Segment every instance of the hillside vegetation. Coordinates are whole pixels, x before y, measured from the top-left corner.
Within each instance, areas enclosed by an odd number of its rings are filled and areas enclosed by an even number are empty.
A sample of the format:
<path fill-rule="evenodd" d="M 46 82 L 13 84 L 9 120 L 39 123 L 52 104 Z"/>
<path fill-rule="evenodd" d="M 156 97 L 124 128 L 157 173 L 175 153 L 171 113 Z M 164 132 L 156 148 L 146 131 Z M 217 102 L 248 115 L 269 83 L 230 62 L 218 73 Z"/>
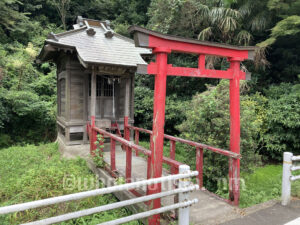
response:
<path fill-rule="evenodd" d="M 52 143 L 38 146 L 29 145 L 22 147 L 16 146 L 0 150 L 0 206 L 4 206 L 58 196 L 102 187 L 102 183 L 99 182 L 97 178 L 88 168 L 84 159 L 65 159 L 61 157 L 56 144 Z M 67 202 L 46 207 L 42 207 L 18 213 L 14 213 L 3 216 L 0 216 L 0 225 L 8 225 L 19 224 L 37 220 L 71 212 L 116 202 L 118 200 L 111 194 L 87 198 L 80 200 Z M 105 212 L 91 215 L 61 223 L 62 224 L 84 224 L 95 225 L 102 222 L 130 215 L 130 212 L 124 208 L 120 208 Z M 140 224 L 137 222 L 132 222 L 129 224 Z"/>

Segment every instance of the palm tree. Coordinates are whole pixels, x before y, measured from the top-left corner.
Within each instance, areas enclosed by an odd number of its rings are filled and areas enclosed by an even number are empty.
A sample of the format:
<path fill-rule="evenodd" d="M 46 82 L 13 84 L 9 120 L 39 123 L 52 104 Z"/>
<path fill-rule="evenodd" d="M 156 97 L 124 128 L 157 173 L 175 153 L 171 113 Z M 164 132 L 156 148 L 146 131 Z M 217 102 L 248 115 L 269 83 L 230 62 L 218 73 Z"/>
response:
<path fill-rule="evenodd" d="M 197 39 L 204 40 L 208 40 L 232 44 L 245 45 L 249 45 L 253 38 L 253 34 L 263 31 L 267 28 L 268 24 L 268 19 L 267 0 L 222 0 L 224 1 L 218 0 L 220 1 L 211 1 L 215 3 L 210 6 L 203 4 L 198 4 L 203 20 L 202 26 L 204 27 L 200 32 Z"/>
<path fill-rule="evenodd" d="M 152 0 L 148 12 L 150 20 L 147 26 L 151 29 L 166 33 L 212 41 L 242 45 L 248 45 L 253 39 L 253 35 L 257 33 L 265 30 L 268 26 L 270 20 L 269 11 L 267 7 L 268 0 Z"/>
<path fill-rule="evenodd" d="M 239 45 L 247 45 L 260 42 L 254 39 L 268 28 L 272 18 L 268 9 L 268 0 L 152 0 L 148 12 L 149 19 L 148 28 L 156 30 L 161 32 L 204 40 Z M 265 49 L 258 49 L 256 61 L 256 65 L 266 65 L 265 54 Z M 216 63 L 216 57 L 207 57 L 207 67 L 213 67 Z"/>

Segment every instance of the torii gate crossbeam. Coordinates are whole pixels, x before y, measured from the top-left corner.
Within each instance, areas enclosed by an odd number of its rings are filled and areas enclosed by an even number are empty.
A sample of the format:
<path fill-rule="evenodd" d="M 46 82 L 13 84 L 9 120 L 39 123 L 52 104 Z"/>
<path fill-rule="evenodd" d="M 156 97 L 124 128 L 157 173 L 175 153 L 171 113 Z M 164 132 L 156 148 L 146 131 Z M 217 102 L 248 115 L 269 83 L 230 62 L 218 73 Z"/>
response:
<path fill-rule="evenodd" d="M 240 69 L 240 62 L 248 59 L 253 60 L 255 47 L 243 47 L 207 42 L 167 35 L 136 26 L 130 26 L 129 31 L 134 34 L 135 46 L 140 47 L 151 48 L 156 57 L 156 61 L 144 66 L 138 66 L 138 73 L 155 75 L 154 101 L 153 116 L 153 133 L 151 141 L 151 165 L 149 173 L 150 178 L 161 177 L 162 173 L 163 148 L 164 140 L 165 107 L 167 75 L 172 76 L 181 76 L 205 78 L 209 78 L 230 79 L 230 151 L 240 154 L 240 80 L 245 80 L 248 75 Z M 229 189 L 230 199 L 234 205 L 239 205 L 240 187 L 240 159 L 230 159 L 229 164 Z M 198 68 L 174 67 L 167 62 L 168 55 L 172 52 L 199 54 L 198 64 Z M 209 70 L 205 68 L 205 55 L 211 55 L 219 57 L 226 57 L 230 63 L 229 69 L 225 71 L 219 70 Z M 148 194 L 157 193 L 161 191 L 161 185 L 154 187 L 148 187 Z M 149 224 L 159 224 L 159 215 L 156 215 L 149 219 Z M 151 208 L 160 208 L 160 198 L 151 202 Z"/>

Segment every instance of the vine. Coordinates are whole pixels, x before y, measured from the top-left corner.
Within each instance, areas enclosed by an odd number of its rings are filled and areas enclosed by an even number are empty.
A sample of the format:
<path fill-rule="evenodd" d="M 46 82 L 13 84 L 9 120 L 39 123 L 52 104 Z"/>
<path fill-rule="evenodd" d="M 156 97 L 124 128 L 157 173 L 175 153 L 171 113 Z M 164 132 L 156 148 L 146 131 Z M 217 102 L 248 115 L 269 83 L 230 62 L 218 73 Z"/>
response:
<path fill-rule="evenodd" d="M 97 140 L 95 142 L 96 147 L 97 147 L 94 153 L 96 153 L 93 156 L 93 160 L 97 167 L 103 168 L 105 165 L 104 157 L 103 153 L 104 145 L 104 138 L 101 134 L 97 134 Z"/>

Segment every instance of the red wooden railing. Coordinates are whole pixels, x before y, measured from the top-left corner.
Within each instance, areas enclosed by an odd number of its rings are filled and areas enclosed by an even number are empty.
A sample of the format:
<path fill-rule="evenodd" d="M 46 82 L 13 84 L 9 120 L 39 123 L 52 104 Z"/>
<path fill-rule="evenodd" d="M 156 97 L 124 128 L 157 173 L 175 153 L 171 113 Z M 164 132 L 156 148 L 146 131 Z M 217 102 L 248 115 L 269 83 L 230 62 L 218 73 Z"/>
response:
<path fill-rule="evenodd" d="M 126 169 L 125 176 L 126 182 L 131 182 L 132 160 L 132 149 L 137 153 L 143 153 L 149 159 L 151 156 L 151 151 L 130 141 L 129 142 L 130 134 L 130 126 L 128 126 L 128 119 L 125 117 L 125 124 L 127 124 L 124 128 L 124 138 L 120 137 L 105 130 L 98 128 L 92 123 L 87 123 L 87 130 L 90 138 L 91 152 L 92 156 L 97 146 L 95 145 L 96 137 L 98 133 L 102 135 L 106 138 L 110 138 L 110 157 L 110 171 L 116 171 L 115 150 L 116 142 L 118 142 L 125 147 L 126 153 Z M 167 157 L 163 157 L 163 162 L 173 168 L 174 172 L 173 174 L 178 174 L 179 166 L 183 164 L 179 162 Z M 149 165 L 147 168 L 147 174 L 149 174 Z"/>
<path fill-rule="evenodd" d="M 201 189 L 203 186 L 203 150 L 205 149 L 214 152 L 218 154 L 223 155 L 229 158 L 229 160 L 234 159 L 240 159 L 241 155 L 230 151 L 210 146 L 192 141 L 169 135 L 165 134 L 163 139 L 166 139 L 170 141 L 170 159 L 175 160 L 175 156 L 176 142 L 182 143 L 191 146 L 195 147 L 196 159 L 196 169 L 199 173 L 197 179 L 198 184 Z M 152 131 L 150 130 L 145 129 L 128 125 L 125 129 L 130 129 L 134 131 L 135 135 L 135 143 L 138 144 L 139 142 L 139 133 L 141 132 L 146 133 L 150 135 L 150 147 L 151 145 L 151 139 Z M 176 173 L 176 169 L 173 165 L 169 165 L 172 166 L 170 170 L 171 174 L 175 174 Z M 234 177 L 234 179 L 239 179 L 239 177 Z M 151 146 L 150 149 L 152 149 Z M 233 182 L 228 182 L 231 183 Z M 231 190 L 233 189 L 228 189 Z"/>
<path fill-rule="evenodd" d="M 117 135 L 111 133 L 107 131 L 96 127 L 94 121 L 91 121 L 91 124 L 88 123 L 87 128 L 90 139 L 91 151 L 92 156 L 96 148 L 95 144 L 97 133 L 102 135 L 107 138 L 110 138 L 110 172 L 114 173 L 116 170 L 116 163 L 115 159 L 116 149 L 116 142 L 119 142 L 124 148 L 126 152 L 126 167 L 125 178 L 126 182 L 131 182 L 132 178 L 131 174 L 132 170 L 132 151 L 136 151 L 135 152 L 137 156 L 141 153 L 147 157 L 147 179 L 151 178 L 150 177 L 151 167 L 151 150 L 145 148 L 139 145 L 139 133 L 141 132 L 146 133 L 150 135 L 150 149 L 154 148 L 153 147 L 152 138 L 152 132 L 153 131 L 137 127 L 131 126 L 128 123 L 128 117 L 124 117 L 124 138 Z M 170 153 L 169 157 L 163 156 L 163 163 L 164 163 L 170 166 L 170 174 L 177 174 L 181 163 L 175 160 L 175 156 L 176 142 L 182 143 L 191 146 L 195 147 L 196 159 L 196 169 L 199 173 L 197 179 L 197 181 L 201 189 L 203 186 L 203 159 L 204 149 L 214 152 L 218 154 L 223 155 L 229 158 L 229 160 L 236 159 L 240 159 L 241 155 L 230 151 L 210 146 L 200 143 L 165 134 L 164 139 L 170 140 Z M 130 141 L 130 131 L 133 130 L 135 135 L 135 143 Z M 239 179 L 239 177 L 235 177 L 234 179 Z M 230 185 L 232 182 L 229 182 Z"/>

